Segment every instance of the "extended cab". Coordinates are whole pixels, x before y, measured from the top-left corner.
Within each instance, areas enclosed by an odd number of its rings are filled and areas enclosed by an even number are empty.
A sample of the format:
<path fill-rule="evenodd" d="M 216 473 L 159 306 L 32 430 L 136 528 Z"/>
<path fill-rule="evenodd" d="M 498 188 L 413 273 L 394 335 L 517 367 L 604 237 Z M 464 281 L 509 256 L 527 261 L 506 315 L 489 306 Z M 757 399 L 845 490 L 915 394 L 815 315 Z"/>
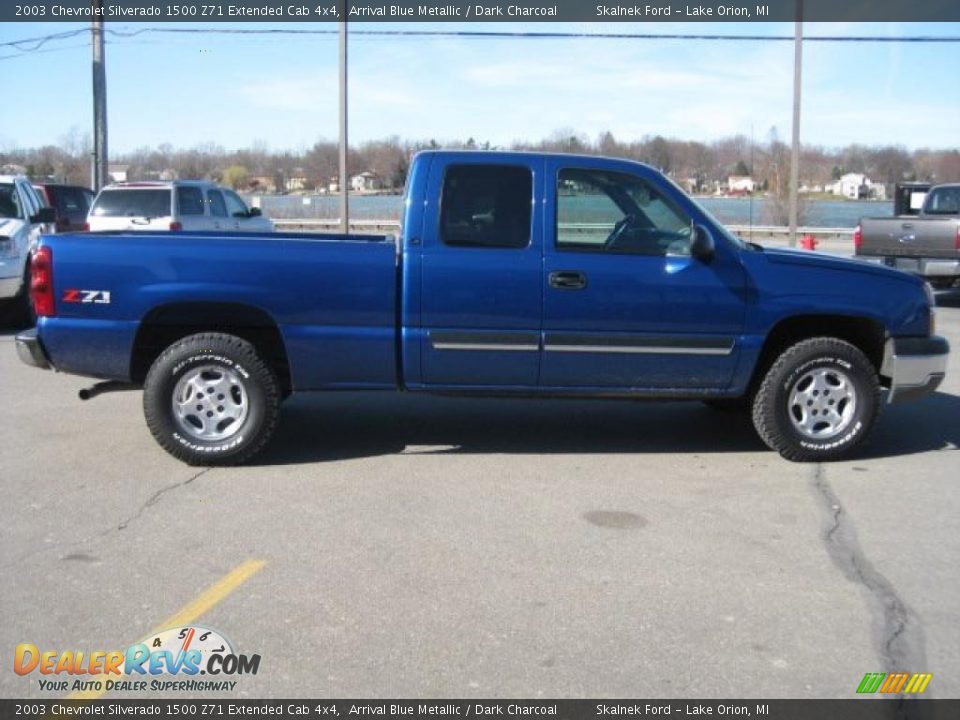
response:
<path fill-rule="evenodd" d="M 935 334 L 931 288 L 909 274 L 850 260 L 762 248 L 739 241 L 662 174 L 642 164 L 608 158 L 516 153 L 426 152 L 415 157 L 408 181 L 400 236 L 126 232 L 43 237 L 32 267 L 32 291 L 40 318 L 37 329 L 17 336 L 17 352 L 31 365 L 106 379 L 87 394 L 122 383 L 143 387 L 146 422 L 158 442 L 172 455 L 193 464 L 240 463 L 255 455 L 271 437 L 283 398 L 300 391 L 383 390 L 518 396 L 687 399 L 748 407 L 762 440 L 792 461 L 839 458 L 862 442 L 873 425 L 884 399 L 899 400 L 932 392 L 944 377 L 948 344 Z"/>
<path fill-rule="evenodd" d="M 880 263 L 919 275 L 936 287 L 947 288 L 960 283 L 960 184 L 946 184 L 933 187 L 926 192 L 919 213 L 887 218 L 862 218 L 854 236 L 856 254 L 866 260 Z"/>

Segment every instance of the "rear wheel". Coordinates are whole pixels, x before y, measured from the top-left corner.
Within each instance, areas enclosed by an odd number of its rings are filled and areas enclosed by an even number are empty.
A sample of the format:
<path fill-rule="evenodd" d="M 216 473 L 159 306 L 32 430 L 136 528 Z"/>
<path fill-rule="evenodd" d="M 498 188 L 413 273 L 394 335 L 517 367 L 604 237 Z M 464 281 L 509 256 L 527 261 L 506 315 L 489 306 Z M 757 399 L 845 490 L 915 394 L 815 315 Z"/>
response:
<path fill-rule="evenodd" d="M 275 375 L 250 343 L 235 336 L 217 333 L 204 333 L 187 337 L 170 346 L 152 365 L 145 381 L 143 401 L 147 424 L 158 443 L 173 456 L 192 465 L 226 465 L 244 463 L 262 450 L 274 431 L 279 413 L 280 389 Z"/>
<path fill-rule="evenodd" d="M 787 459 L 795 461 L 818 461 L 838 459 L 848 454 L 866 439 L 876 420 L 881 406 L 879 380 L 874 366 L 857 347 L 840 339 L 821 337 L 802 341 L 785 350 L 768 371 L 755 397 L 752 412 L 755 428 L 766 444 Z"/>

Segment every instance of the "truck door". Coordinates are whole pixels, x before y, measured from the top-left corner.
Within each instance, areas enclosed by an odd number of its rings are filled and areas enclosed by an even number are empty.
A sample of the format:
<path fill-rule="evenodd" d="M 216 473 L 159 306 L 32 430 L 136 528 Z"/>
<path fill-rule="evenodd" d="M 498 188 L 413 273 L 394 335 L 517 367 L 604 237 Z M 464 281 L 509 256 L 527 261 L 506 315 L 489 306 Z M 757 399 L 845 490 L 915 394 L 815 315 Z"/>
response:
<path fill-rule="evenodd" d="M 539 369 L 540 329 L 542 310 L 542 214 L 534 211 L 542 194 L 543 160 L 515 155 L 498 159 L 496 163 L 468 154 L 435 157 L 427 183 L 428 205 L 435 209 L 424 216 L 421 261 L 421 375 L 424 386 L 536 387 Z"/>
<path fill-rule="evenodd" d="M 546 165 L 545 261 L 542 280 L 544 291 L 544 335 L 540 385 L 544 388 L 584 388 L 635 390 L 666 388 L 722 388 L 729 384 L 738 358 L 737 338 L 742 332 L 745 314 L 745 274 L 735 250 L 718 237 L 715 257 L 708 263 L 690 256 L 693 215 L 690 205 L 680 201 L 680 191 L 652 172 L 626 165 L 622 171 L 611 171 L 609 163 L 582 158 L 551 158 Z"/>

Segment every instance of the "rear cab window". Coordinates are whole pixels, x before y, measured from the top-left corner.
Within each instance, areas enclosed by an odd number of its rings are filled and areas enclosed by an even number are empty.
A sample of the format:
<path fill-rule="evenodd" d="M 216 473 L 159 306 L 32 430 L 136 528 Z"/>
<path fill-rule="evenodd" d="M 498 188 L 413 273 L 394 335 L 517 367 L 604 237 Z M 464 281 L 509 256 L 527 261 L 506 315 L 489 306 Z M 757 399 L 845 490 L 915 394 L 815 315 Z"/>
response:
<path fill-rule="evenodd" d="M 960 186 L 954 187 L 941 187 L 932 189 L 926 199 L 926 213 L 933 215 L 960 215 Z"/>
<path fill-rule="evenodd" d="M 97 217 L 167 217 L 171 215 L 171 194 L 169 189 L 140 189 L 118 188 L 116 189 L 104 189 L 97 197 L 91 210 L 91 215 Z"/>
<path fill-rule="evenodd" d="M 531 238 L 531 221 L 533 190 L 533 179 L 531 169 L 522 166 L 472 165 L 451 165 L 445 171 L 441 201 L 440 236 L 443 243 L 449 246 L 523 249 L 529 246 Z"/>

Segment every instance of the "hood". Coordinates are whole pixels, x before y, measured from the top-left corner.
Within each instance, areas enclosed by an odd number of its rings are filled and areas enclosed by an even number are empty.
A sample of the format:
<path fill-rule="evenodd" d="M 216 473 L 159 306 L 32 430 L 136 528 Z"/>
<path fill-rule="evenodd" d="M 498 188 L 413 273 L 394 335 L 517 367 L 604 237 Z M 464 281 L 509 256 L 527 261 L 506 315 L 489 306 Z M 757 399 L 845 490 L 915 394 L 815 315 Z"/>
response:
<path fill-rule="evenodd" d="M 23 229 L 25 225 L 24 221 L 19 219 L 0 218 L 0 236 L 11 237 L 16 233 Z"/>
<path fill-rule="evenodd" d="M 820 254 L 815 252 L 795 250 L 765 248 L 763 254 L 767 261 L 776 264 L 783 264 L 807 266 L 816 268 L 859 273 L 899 280 L 921 286 L 924 280 L 905 272 L 873 263 L 855 259 Z"/>

